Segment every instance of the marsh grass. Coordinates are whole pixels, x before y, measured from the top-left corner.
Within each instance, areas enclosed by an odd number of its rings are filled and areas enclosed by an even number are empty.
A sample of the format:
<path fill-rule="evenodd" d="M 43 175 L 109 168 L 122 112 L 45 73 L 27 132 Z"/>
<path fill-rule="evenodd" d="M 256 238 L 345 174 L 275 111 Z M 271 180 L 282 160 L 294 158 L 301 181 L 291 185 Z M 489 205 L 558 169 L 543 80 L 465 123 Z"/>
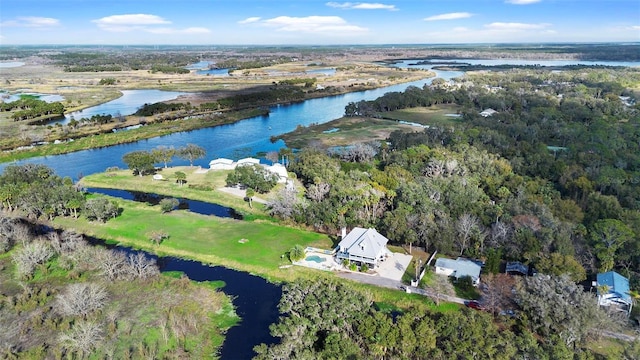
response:
<path fill-rule="evenodd" d="M 181 276 L 158 276 L 152 279 L 129 281 L 108 281 L 95 270 L 85 269 L 80 277 L 70 277 L 70 271 L 59 267 L 59 258 L 55 257 L 39 268 L 31 279 L 18 280 L 11 262 L 11 254 L 20 249 L 17 245 L 13 250 L 0 256 L 0 315 L 0 340 L 7 344 L 15 344 L 19 350 L 18 358 L 31 359 L 56 358 L 75 358 L 79 353 L 72 354 L 61 340 L 61 335 L 69 332 L 77 323 L 86 321 L 97 324 L 101 329 L 102 339 L 97 341 L 88 358 L 181 358 L 187 355 L 193 358 L 215 358 L 217 350 L 224 340 L 224 332 L 239 321 L 229 297 L 219 290 L 222 282 L 193 282 Z M 62 315 L 56 311 L 58 295 L 70 284 L 80 282 L 98 284 L 105 289 L 108 295 L 105 306 L 83 318 L 69 315 Z M 3 348 L 0 357 L 10 355 Z"/>

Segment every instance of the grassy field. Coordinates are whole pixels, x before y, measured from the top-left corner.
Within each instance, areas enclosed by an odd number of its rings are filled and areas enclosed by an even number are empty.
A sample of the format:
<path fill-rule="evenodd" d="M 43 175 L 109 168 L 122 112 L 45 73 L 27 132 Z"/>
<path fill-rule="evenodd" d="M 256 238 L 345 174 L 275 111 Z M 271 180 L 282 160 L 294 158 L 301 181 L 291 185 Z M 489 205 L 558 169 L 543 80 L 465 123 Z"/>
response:
<path fill-rule="evenodd" d="M 229 170 L 219 170 L 202 173 L 197 172 L 198 167 L 180 166 L 159 169 L 156 173 L 163 176 L 164 180 L 154 181 L 151 176 L 133 176 L 131 170 L 122 170 L 89 175 L 82 178 L 80 184 L 85 187 L 111 188 L 152 193 L 168 196 L 185 198 L 223 205 L 234 209 L 248 219 L 267 219 L 264 205 L 257 201 L 253 201 L 253 208 L 250 207 L 248 202 L 242 197 L 218 190 L 226 185 L 225 180 Z M 175 174 L 179 170 L 187 175 L 186 184 L 179 186 L 175 180 Z M 256 194 L 255 198 L 268 199 L 284 185 L 279 184 L 270 194 Z"/>
<path fill-rule="evenodd" d="M 460 109 L 458 105 L 445 104 L 428 107 L 420 107 L 403 109 L 379 114 L 386 119 L 390 119 L 400 121 L 412 122 L 424 125 L 440 126 L 457 124 L 462 121 L 460 117 L 447 116 L 447 114 L 457 114 Z"/>
<path fill-rule="evenodd" d="M 163 255 L 172 255 L 264 275 L 269 278 L 286 280 L 289 276 L 287 269 L 279 269 L 279 265 L 290 264 L 285 254 L 296 244 L 325 248 L 332 247 L 332 241 L 328 236 L 308 231 L 283 226 L 261 220 L 251 221 L 240 221 L 196 214 L 181 210 L 177 210 L 170 213 L 162 214 L 159 206 L 150 206 L 144 203 L 137 203 L 130 201 L 116 200 L 123 210 L 122 215 L 103 224 L 88 221 L 84 219 L 58 218 L 53 222 L 56 226 L 74 229 L 80 232 L 110 241 L 137 248 L 144 249 Z M 153 231 L 162 231 L 169 235 L 169 239 L 158 245 L 153 245 L 149 239 L 149 234 Z"/>
<path fill-rule="evenodd" d="M 277 139 L 283 139 L 289 148 L 302 148 L 311 144 L 327 147 L 346 146 L 361 142 L 380 141 L 387 139 L 390 133 L 397 130 L 408 132 L 423 131 L 422 127 L 401 122 L 407 122 L 425 125 L 451 125 L 461 122 L 460 118 L 448 116 L 446 114 L 456 114 L 459 110 L 459 106 L 446 104 L 428 107 L 412 108 L 378 114 L 382 118 L 345 117 L 322 124 L 305 127 L 300 127 L 289 133 L 281 135 Z"/>
<path fill-rule="evenodd" d="M 284 140 L 288 147 L 295 148 L 302 148 L 311 144 L 315 145 L 319 144 L 325 147 L 346 146 L 361 142 L 380 141 L 386 139 L 391 132 L 398 130 L 409 132 L 420 131 L 420 127 L 413 126 L 405 124 L 401 124 L 396 121 L 371 118 L 352 117 L 337 119 L 323 124 L 304 127 L 300 127 L 292 132 L 277 137 Z"/>

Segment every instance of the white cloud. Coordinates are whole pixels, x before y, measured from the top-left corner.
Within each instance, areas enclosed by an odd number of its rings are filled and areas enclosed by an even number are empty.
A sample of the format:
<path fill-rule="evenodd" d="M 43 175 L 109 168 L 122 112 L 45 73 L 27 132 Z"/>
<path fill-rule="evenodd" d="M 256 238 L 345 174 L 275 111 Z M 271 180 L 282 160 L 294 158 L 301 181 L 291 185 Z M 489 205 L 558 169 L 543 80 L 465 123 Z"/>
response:
<path fill-rule="evenodd" d="M 450 20 L 454 20 L 459 19 L 468 18 L 473 16 L 473 14 L 466 12 L 455 12 L 453 13 L 448 13 L 431 16 L 424 19 L 426 21 L 431 21 Z"/>
<path fill-rule="evenodd" d="M 518 5 L 526 5 L 536 3 L 542 1 L 540 0 L 506 0 L 505 3 L 508 3 Z"/>
<path fill-rule="evenodd" d="M 40 17 L 17 17 L 16 19 L 7 21 L 0 23 L 0 26 L 7 27 L 20 27 L 41 28 L 52 27 L 60 25 L 59 20 L 54 18 Z"/>
<path fill-rule="evenodd" d="M 275 18 L 263 20 L 261 24 L 266 26 L 275 28 L 277 31 L 292 32 L 319 33 L 330 33 L 334 35 L 349 35 L 355 33 L 360 33 L 367 32 L 369 29 L 350 24 L 340 17 L 334 16 L 319 16 L 297 17 L 281 16 Z"/>
<path fill-rule="evenodd" d="M 531 24 L 529 23 L 511 23 L 499 22 L 495 22 L 490 24 L 485 25 L 485 28 L 492 30 L 505 30 L 510 31 L 515 30 L 517 31 L 522 30 L 535 30 L 544 29 L 552 25 L 548 23 Z"/>
<path fill-rule="evenodd" d="M 143 28 L 142 31 L 154 34 L 186 34 L 184 35 L 193 34 L 207 34 L 212 32 L 209 29 L 200 27 L 193 27 L 182 29 L 167 28 L 161 27 L 163 28 Z"/>
<path fill-rule="evenodd" d="M 145 14 L 125 14 L 123 15 L 114 15 L 101 18 L 102 19 L 92 20 L 92 22 L 96 23 L 99 27 L 107 29 L 113 27 L 121 27 L 138 26 L 155 25 L 170 24 L 171 22 L 166 20 L 161 17 L 155 15 Z"/>
<path fill-rule="evenodd" d="M 633 25 L 635 26 L 631 26 L 627 29 L 632 30 L 640 31 L 640 25 Z"/>
<path fill-rule="evenodd" d="M 138 31 L 147 33 L 164 35 L 169 34 L 203 34 L 210 33 L 210 30 L 202 27 L 191 27 L 182 29 L 162 26 L 158 26 L 172 24 L 172 22 L 156 15 L 144 14 L 126 14 L 122 15 L 114 15 L 105 17 L 91 21 L 95 23 L 103 30 L 111 32 L 125 32 Z"/>
<path fill-rule="evenodd" d="M 259 17 L 250 17 L 246 19 L 241 21 L 238 21 L 239 24 L 246 24 L 258 22 L 261 18 Z"/>
<path fill-rule="evenodd" d="M 398 10 L 394 5 L 390 5 L 379 3 L 356 3 L 346 2 L 342 3 L 334 2 L 327 2 L 326 5 L 330 7 L 344 9 L 348 9 L 371 10 L 387 10 L 394 11 Z"/>

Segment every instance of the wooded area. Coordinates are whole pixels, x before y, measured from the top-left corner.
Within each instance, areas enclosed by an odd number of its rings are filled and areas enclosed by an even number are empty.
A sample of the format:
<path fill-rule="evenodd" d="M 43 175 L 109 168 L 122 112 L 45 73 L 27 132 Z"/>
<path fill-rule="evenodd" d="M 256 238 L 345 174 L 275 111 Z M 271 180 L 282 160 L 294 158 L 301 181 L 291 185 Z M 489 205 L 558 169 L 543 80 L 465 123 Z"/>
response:
<path fill-rule="evenodd" d="M 305 198 L 297 198 L 285 190 L 272 205 L 272 214 L 333 233 L 343 226 L 371 226 L 381 230 L 391 241 L 422 246 L 431 251 L 477 258 L 496 258 L 526 262 L 545 274 L 569 274 L 577 282 L 593 274 L 614 269 L 631 278 L 632 289 L 640 286 L 640 188 L 637 184 L 640 177 L 640 109 L 629 86 L 640 83 L 640 72 L 636 69 L 599 69 L 595 70 L 535 71 L 515 70 L 467 75 L 450 83 L 438 82 L 422 88 L 412 87 L 403 92 L 389 93 L 376 100 L 348 104 L 345 115 L 383 117 L 386 111 L 453 102 L 460 106 L 461 121 L 449 126 L 432 126 L 415 133 L 393 132 L 387 143 L 352 146 L 341 152 L 310 148 L 300 150 L 290 168 L 305 185 Z M 486 117 L 479 114 L 490 107 L 497 112 Z"/>

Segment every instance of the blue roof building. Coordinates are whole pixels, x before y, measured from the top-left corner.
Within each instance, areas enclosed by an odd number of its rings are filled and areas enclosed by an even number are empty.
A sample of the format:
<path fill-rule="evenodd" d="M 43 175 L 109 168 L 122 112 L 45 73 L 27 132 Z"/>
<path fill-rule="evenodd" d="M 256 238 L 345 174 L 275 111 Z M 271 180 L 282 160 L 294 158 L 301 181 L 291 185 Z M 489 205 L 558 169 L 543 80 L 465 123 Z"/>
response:
<path fill-rule="evenodd" d="M 632 304 L 632 299 L 630 292 L 629 279 L 613 271 L 609 271 L 609 272 L 597 274 L 598 300 L 599 305 L 604 306 L 613 306 L 629 313 L 631 312 Z M 607 291 L 603 291 L 605 286 Z"/>

